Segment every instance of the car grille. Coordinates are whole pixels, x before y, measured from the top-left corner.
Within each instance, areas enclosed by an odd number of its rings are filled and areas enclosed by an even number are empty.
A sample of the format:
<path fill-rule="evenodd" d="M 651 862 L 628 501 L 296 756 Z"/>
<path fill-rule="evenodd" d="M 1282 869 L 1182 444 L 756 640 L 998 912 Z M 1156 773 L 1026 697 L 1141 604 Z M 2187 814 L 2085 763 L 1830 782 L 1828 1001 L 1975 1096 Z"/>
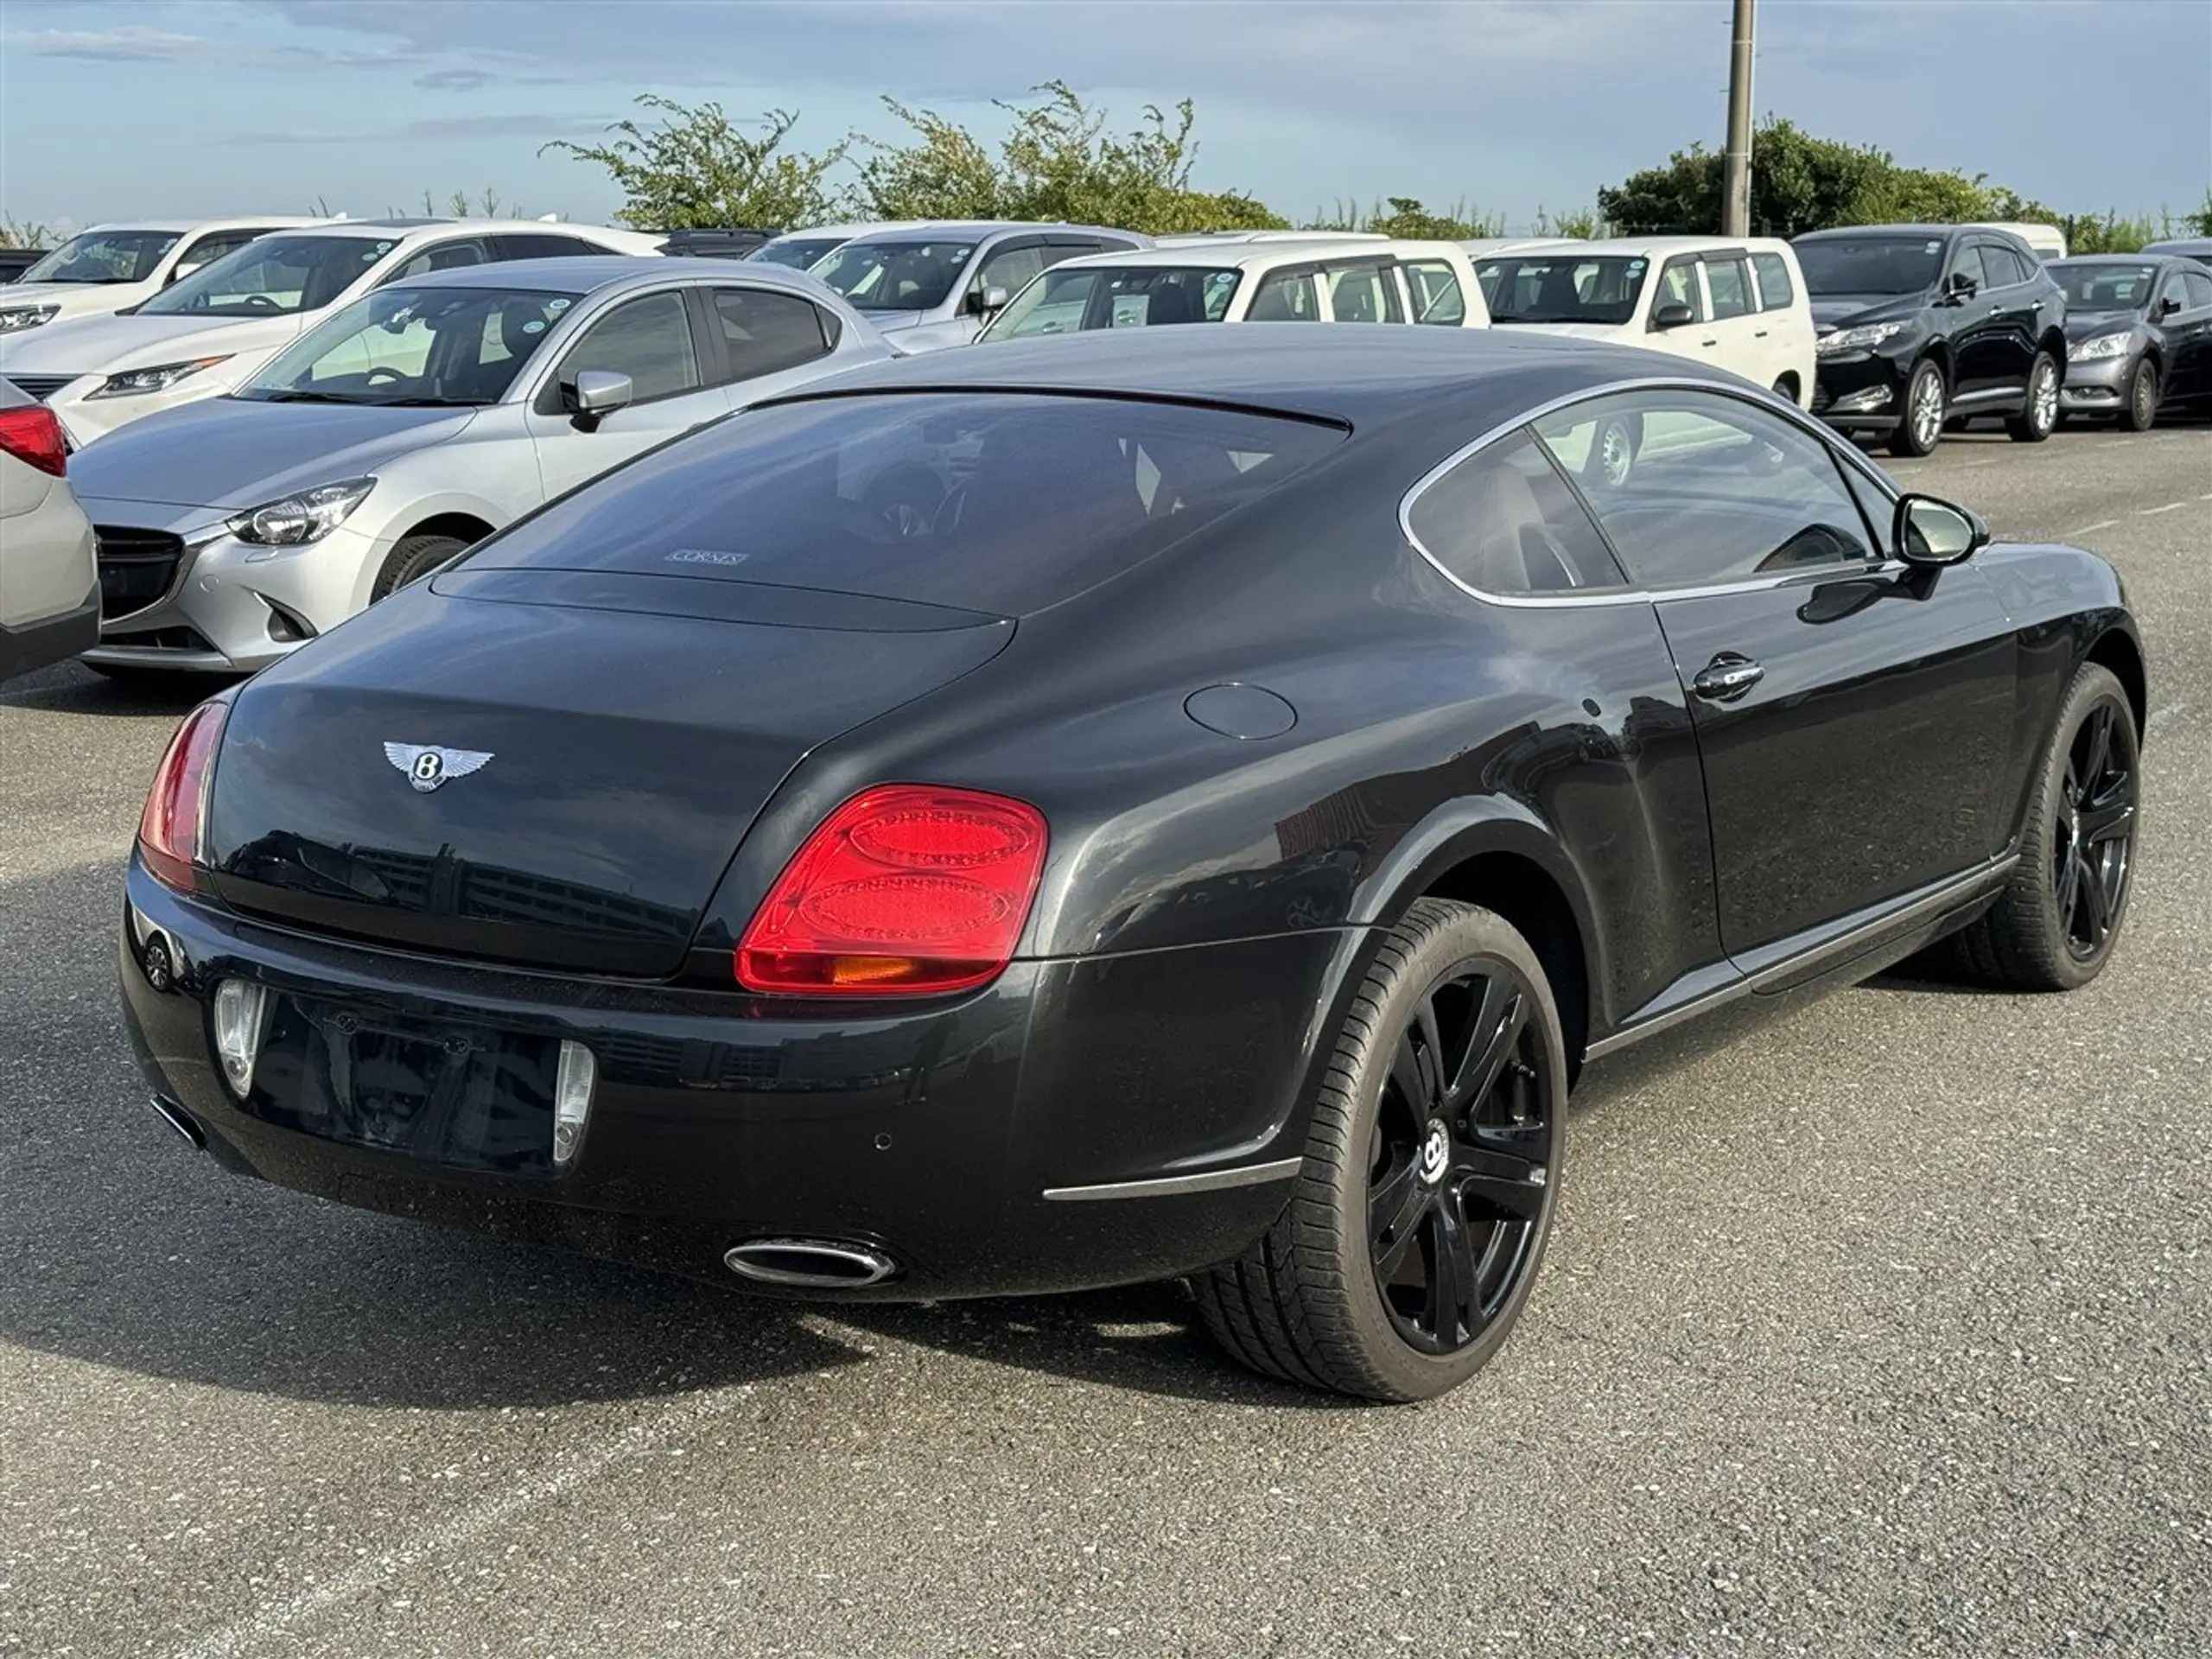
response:
<path fill-rule="evenodd" d="M 180 626 L 168 627 L 103 633 L 100 643 L 103 647 L 121 647 L 212 653 L 215 649 L 213 643 L 194 628 Z"/>
<path fill-rule="evenodd" d="M 95 525 L 96 546 L 104 620 L 112 620 L 146 608 L 165 596 L 173 584 L 184 551 L 182 538 L 173 534 L 136 528 Z"/>
<path fill-rule="evenodd" d="M 62 388 L 80 377 L 77 375 L 29 375 L 7 372 L 4 376 L 26 395 L 44 403 Z"/>

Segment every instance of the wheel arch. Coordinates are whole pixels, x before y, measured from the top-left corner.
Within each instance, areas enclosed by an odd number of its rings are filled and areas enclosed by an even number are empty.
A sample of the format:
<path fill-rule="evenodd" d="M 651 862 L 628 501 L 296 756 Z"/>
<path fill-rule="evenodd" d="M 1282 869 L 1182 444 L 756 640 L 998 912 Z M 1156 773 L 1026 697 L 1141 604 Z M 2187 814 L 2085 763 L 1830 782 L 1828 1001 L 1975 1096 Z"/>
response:
<path fill-rule="evenodd" d="M 2126 696 L 2134 717 L 2139 743 L 2144 735 L 2147 721 L 2147 671 L 2139 645 L 2122 626 L 2109 627 L 2090 645 L 2083 660 L 2105 667 L 2119 679 Z"/>
<path fill-rule="evenodd" d="M 437 513 L 407 528 L 397 539 L 402 541 L 424 536 L 442 536 L 457 537 L 471 544 L 492 534 L 496 527 L 485 519 L 471 512 L 449 511 Z"/>

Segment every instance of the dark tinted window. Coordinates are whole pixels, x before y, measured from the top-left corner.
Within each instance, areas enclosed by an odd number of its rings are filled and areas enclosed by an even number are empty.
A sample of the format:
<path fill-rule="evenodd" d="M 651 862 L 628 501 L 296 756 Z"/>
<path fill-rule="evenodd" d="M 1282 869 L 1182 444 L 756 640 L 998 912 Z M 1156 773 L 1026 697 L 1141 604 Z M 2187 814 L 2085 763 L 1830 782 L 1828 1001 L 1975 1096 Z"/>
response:
<path fill-rule="evenodd" d="M 2195 272 L 2185 272 L 2184 277 L 2190 305 L 2193 308 L 2202 307 L 2212 306 L 2212 274 L 2201 275 Z"/>
<path fill-rule="evenodd" d="M 254 239 L 259 232 L 250 228 L 210 233 L 200 238 L 185 250 L 179 258 L 171 276 L 171 282 L 180 280 L 202 267 L 238 250 Z"/>
<path fill-rule="evenodd" d="M 257 239 L 169 286 L 142 307 L 140 314 L 248 317 L 313 310 L 330 304 L 346 289 L 384 261 L 396 245 L 397 238 L 327 234 L 324 235 L 270 235 Z"/>
<path fill-rule="evenodd" d="M 28 283 L 123 283 L 144 281 L 150 277 L 162 258 L 179 239 L 178 232 L 150 231 L 92 232 L 74 237 L 33 263 L 19 280 Z"/>
<path fill-rule="evenodd" d="M 589 327 L 561 365 L 557 379 L 563 391 L 573 388 L 577 374 L 592 369 L 628 375 L 632 381 L 633 402 L 643 402 L 699 388 L 702 384 L 685 304 L 681 295 L 672 292 L 649 296 L 619 305 Z"/>
<path fill-rule="evenodd" d="M 1481 593 L 1505 595 L 1618 587 L 1623 581 L 1594 525 L 1537 443 L 1525 432 L 1478 452 L 1427 487 L 1408 508 L 1408 519 L 1418 543 L 1454 577 Z"/>
<path fill-rule="evenodd" d="M 733 378 L 742 379 L 792 368 L 825 354 L 829 348 L 817 308 L 800 296 L 751 289 L 715 289 L 713 301 Z"/>
<path fill-rule="evenodd" d="M 435 271 L 473 267 L 487 262 L 488 255 L 485 245 L 480 240 L 470 238 L 443 242 L 427 247 L 404 260 L 387 281 L 405 281 Z"/>
<path fill-rule="evenodd" d="M 2186 308 L 2189 303 L 2183 272 L 2175 271 L 2169 274 L 2158 289 L 2158 299 L 2162 305 L 2170 301 L 2177 309 Z"/>
<path fill-rule="evenodd" d="M 1786 260 L 1775 253 L 1754 253 L 1751 258 L 1757 277 L 1762 310 L 1785 309 L 1795 302 L 1796 294 Z"/>
<path fill-rule="evenodd" d="M 1245 315 L 1246 321 L 1319 321 L 1319 314 L 1313 276 L 1308 272 L 1279 272 L 1263 278 Z"/>
<path fill-rule="evenodd" d="M 1732 397 L 1673 390 L 1605 397 L 1572 407 L 1537 422 L 1536 430 L 1561 467 L 1576 474 L 1615 550 L 1637 582 L 1657 588 L 1723 582 L 1869 559 L 1876 543 L 1827 445 L 1791 423 Z"/>
<path fill-rule="evenodd" d="M 574 257 L 606 257 L 610 251 L 577 238 L 556 234 L 534 233 L 503 233 L 496 238 L 502 259 L 524 259 Z"/>
<path fill-rule="evenodd" d="M 1931 288 L 1939 272 L 1944 245 L 1942 237 L 1873 235 L 1804 239 L 1793 245 L 1808 292 L 1815 296 L 1914 293 Z"/>
<path fill-rule="evenodd" d="M 1983 262 L 1981 247 L 1971 245 L 1961 250 L 1950 268 L 1949 277 L 1955 282 L 1961 278 L 1970 281 L 1976 291 L 1986 289 L 1993 285 L 1988 271 Z"/>
<path fill-rule="evenodd" d="M 2083 261 L 2063 261 L 2045 267 L 2063 291 L 2070 311 L 2139 310 L 2149 297 L 2157 269 L 2155 264 L 2123 264 Z"/>
<path fill-rule="evenodd" d="M 1755 308 L 1745 262 L 1738 258 L 1708 257 L 1704 261 L 1714 319 L 1735 318 L 1751 314 Z"/>
<path fill-rule="evenodd" d="M 1566 251 L 1558 254 L 1486 259 L 1477 262 L 1475 269 L 1494 323 L 1548 323 L 1574 322 L 1618 325 L 1632 318 L 1649 263 L 1644 257 L 1612 256 L 1584 257 Z"/>
<path fill-rule="evenodd" d="M 832 398 L 767 407 L 712 428 L 589 486 L 489 545 L 486 565 L 610 569 L 826 588 L 1004 613 L 1029 612 L 1096 584 L 1289 479 L 1342 441 L 1336 427 L 1221 410 L 1094 397 L 936 394 Z"/>
<path fill-rule="evenodd" d="M 2014 250 L 1999 244 L 1982 244 L 1982 262 L 1991 286 L 2013 286 L 2026 283 L 2031 277 L 2031 263 Z"/>
<path fill-rule="evenodd" d="M 749 259 L 803 270 L 841 245 L 847 238 L 833 236 L 780 238 L 762 246 L 747 256 Z"/>

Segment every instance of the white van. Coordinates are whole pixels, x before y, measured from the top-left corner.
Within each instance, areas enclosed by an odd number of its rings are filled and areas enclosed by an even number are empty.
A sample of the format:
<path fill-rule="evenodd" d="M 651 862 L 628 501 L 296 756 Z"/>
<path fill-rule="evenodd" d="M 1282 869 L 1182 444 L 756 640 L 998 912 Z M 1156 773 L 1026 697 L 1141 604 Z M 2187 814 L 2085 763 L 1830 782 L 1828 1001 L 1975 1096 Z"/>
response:
<path fill-rule="evenodd" d="M 1492 254 L 1473 263 L 1493 324 L 1635 345 L 1723 367 L 1808 408 L 1815 385 L 1815 326 L 1797 258 L 1787 242 L 1771 238 L 1668 237 L 1563 243 Z"/>
<path fill-rule="evenodd" d="M 1971 227 L 2004 231 L 2026 243 L 2040 262 L 2047 263 L 2069 257 L 2069 249 L 2065 236 L 2058 227 L 2043 223 L 2017 221 L 2002 222 L 1975 222 Z"/>

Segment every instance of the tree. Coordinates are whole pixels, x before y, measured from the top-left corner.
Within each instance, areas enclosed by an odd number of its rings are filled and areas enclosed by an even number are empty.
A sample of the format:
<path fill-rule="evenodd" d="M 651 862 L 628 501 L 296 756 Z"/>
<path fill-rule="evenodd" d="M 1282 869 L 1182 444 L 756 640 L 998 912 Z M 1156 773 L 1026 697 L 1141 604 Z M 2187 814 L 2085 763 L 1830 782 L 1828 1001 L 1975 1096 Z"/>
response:
<path fill-rule="evenodd" d="M 815 155 L 785 149 L 785 143 L 798 119 L 795 112 L 772 109 L 761 117 L 760 136 L 747 135 L 713 101 L 692 108 L 661 95 L 645 94 L 635 101 L 662 117 L 650 126 L 631 118 L 611 124 L 608 142 L 588 146 L 557 139 L 540 147 L 540 155 L 554 149 L 607 168 L 626 198 L 617 217 L 631 226 L 662 229 L 753 226 L 779 229 L 817 223 L 836 216 L 843 203 L 826 179 L 846 160 L 852 141 L 847 138 Z"/>
<path fill-rule="evenodd" d="M 971 132 L 937 112 L 883 100 L 912 135 L 904 145 L 863 139 L 871 154 L 860 163 L 858 212 L 870 218 L 1001 218 L 1100 224 L 1156 233 L 1213 229 L 1283 227 L 1287 222 L 1246 194 L 1194 191 L 1190 183 L 1196 156 L 1194 107 L 1188 99 L 1177 105 L 1173 118 L 1156 105 L 1145 106 L 1140 124 L 1125 137 L 1108 135 L 1104 113 L 1092 110 L 1065 83 L 1055 80 L 1033 88 L 1028 103 L 994 101 L 1012 122 L 995 154 Z"/>
<path fill-rule="evenodd" d="M 1355 204 L 1337 201 L 1329 213 L 1318 213 L 1303 228 L 1325 231 L 1370 232 L 1392 237 L 1424 239 L 1457 240 L 1501 234 L 1503 222 L 1500 217 L 1478 215 L 1464 198 L 1446 213 L 1431 213 L 1418 199 L 1394 196 L 1377 201 L 1363 214 Z"/>

